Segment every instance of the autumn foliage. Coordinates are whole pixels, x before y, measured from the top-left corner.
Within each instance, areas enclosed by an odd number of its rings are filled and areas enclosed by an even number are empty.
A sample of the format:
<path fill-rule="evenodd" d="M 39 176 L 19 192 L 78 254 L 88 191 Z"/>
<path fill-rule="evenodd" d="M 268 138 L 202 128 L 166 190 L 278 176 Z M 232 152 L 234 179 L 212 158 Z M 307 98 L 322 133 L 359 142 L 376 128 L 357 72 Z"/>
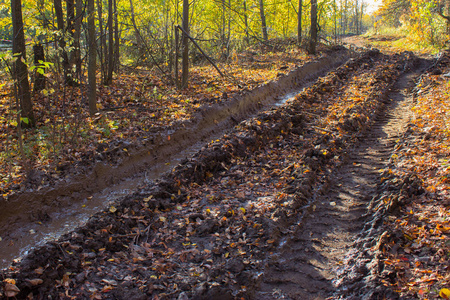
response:
<path fill-rule="evenodd" d="M 450 185 L 450 168 L 448 157 L 450 157 L 449 104 L 448 99 L 450 91 L 447 78 L 444 74 L 448 71 L 449 52 L 444 52 L 435 66 L 422 76 L 414 90 L 415 95 L 415 104 L 412 110 L 412 118 L 406 134 L 398 141 L 395 152 L 391 158 L 391 166 L 384 174 L 382 185 L 381 205 L 388 207 L 390 213 L 386 217 L 384 226 L 387 230 L 384 237 L 382 282 L 397 292 L 401 297 L 424 299 L 442 298 L 447 299 L 450 282 L 449 257 L 450 213 L 449 209 Z"/>

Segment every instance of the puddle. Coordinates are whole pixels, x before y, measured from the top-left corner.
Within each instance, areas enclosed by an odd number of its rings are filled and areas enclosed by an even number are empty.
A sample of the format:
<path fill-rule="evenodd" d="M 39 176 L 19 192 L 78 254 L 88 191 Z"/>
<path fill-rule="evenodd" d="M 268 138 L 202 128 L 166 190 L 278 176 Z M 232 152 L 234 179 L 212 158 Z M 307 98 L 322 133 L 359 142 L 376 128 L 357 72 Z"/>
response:
<path fill-rule="evenodd" d="M 276 107 L 280 107 L 294 99 L 294 98 L 304 90 L 304 88 L 303 86 L 301 90 L 299 90 L 285 94 L 284 96 L 280 98 L 280 100 L 276 103 L 275 104 Z"/>
<path fill-rule="evenodd" d="M 199 143 L 171 157 L 171 159 L 165 163 L 158 163 L 147 171 L 127 179 L 100 192 L 84 198 L 71 205 L 59 209 L 59 211 L 47 215 L 48 220 L 44 222 L 32 222 L 23 225 L 14 232 L 9 234 L 0 241 L 0 269 L 8 267 L 14 260 L 27 255 L 30 250 L 49 241 L 54 240 L 76 228 L 83 225 L 92 215 L 110 206 L 127 195 L 131 194 L 142 186 L 149 184 L 154 180 L 158 178 L 165 172 L 169 171 L 184 159 L 191 156 L 199 150 L 205 143 Z"/>

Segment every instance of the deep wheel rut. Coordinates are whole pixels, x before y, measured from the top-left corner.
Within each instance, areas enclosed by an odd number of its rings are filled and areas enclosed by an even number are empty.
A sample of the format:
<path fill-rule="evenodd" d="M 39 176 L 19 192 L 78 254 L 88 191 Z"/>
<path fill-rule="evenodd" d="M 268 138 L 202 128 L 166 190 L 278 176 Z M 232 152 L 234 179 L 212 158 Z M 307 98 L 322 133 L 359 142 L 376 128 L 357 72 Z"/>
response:
<path fill-rule="evenodd" d="M 380 178 L 380 174 L 387 165 L 390 157 L 393 153 L 395 142 L 405 130 L 410 116 L 410 111 L 413 101 L 410 91 L 413 86 L 415 78 L 421 70 L 417 69 L 402 75 L 388 96 L 384 110 L 377 117 L 376 122 L 366 133 L 358 145 L 347 153 L 347 162 L 335 171 L 332 179 L 326 191 L 318 191 L 308 213 L 293 231 L 278 253 L 273 254 L 267 265 L 258 290 L 254 295 L 254 299 L 332 299 L 336 288 L 336 281 L 339 270 L 343 265 L 347 254 L 351 249 L 357 235 L 362 229 L 366 220 L 365 214 L 373 192 Z"/>

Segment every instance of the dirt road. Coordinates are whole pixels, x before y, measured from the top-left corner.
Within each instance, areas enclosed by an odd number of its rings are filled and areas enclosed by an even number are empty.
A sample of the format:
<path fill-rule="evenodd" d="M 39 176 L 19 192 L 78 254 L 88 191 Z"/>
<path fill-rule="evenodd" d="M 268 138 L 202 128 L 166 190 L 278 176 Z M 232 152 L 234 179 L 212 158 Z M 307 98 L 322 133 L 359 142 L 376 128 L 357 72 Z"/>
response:
<path fill-rule="evenodd" d="M 364 247 L 353 249 L 353 243 L 361 232 L 370 237 L 371 228 L 365 228 L 367 207 L 373 190 L 392 152 L 397 136 L 401 134 L 408 119 L 408 110 L 412 100 L 408 91 L 414 84 L 413 80 L 420 72 L 421 66 L 412 54 L 386 56 L 373 50 L 362 53 L 319 79 L 281 107 L 276 107 L 244 121 L 222 137 L 206 145 L 191 158 L 184 160 L 172 172 L 153 182 L 149 182 L 124 198 L 117 204 L 93 216 L 86 225 L 35 250 L 20 263 L 3 272 L 5 296 L 8 292 L 18 298 L 64 298 L 125 299 L 318 299 L 347 297 L 359 292 L 369 295 L 367 291 L 370 259 L 352 261 L 348 259 L 354 251 L 367 253 L 379 237 L 371 236 Z M 345 287 L 359 287 L 352 290 Z"/>
<path fill-rule="evenodd" d="M 366 215 L 368 206 L 383 172 L 393 154 L 396 142 L 406 130 L 413 104 L 411 91 L 414 86 L 414 81 L 423 70 L 423 66 L 417 65 L 407 73 L 403 74 L 387 96 L 385 108 L 379 112 L 376 121 L 355 146 L 347 152 L 347 163 L 335 170 L 328 188 L 315 194 L 315 199 L 308 215 L 289 237 L 281 250 L 274 255 L 267 265 L 260 288 L 256 294 L 255 299 L 324 299 L 328 297 L 338 297 L 339 293 L 335 294 L 340 284 L 340 275 L 359 280 L 369 275 L 368 268 L 359 262 L 351 261 L 357 266 L 344 268 L 344 264 L 349 262 L 349 253 L 371 251 L 370 247 L 363 249 L 354 249 L 355 241 L 358 235 L 364 235 L 364 226 L 371 218 Z M 367 294 L 359 294 L 357 300 L 367 296 Z M 374 291 L 361 291 L 357 292 L 374 293 Z M 347 288 L 344 293 L 349 293 Z"/>

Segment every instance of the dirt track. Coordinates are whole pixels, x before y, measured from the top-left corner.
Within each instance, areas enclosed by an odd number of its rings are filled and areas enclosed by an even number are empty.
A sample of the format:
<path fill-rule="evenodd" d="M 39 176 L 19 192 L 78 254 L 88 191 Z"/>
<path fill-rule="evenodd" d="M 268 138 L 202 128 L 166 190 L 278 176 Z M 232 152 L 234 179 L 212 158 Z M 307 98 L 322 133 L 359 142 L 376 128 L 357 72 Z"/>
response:
<path fill-rule="evenodd" d="M 408 120 L 408 107 L 412 101 L 407 92 L 419 70 L 410 55 L 386 56 L 371 50 L 319 80 L 290 103 L 243 122 L 232 132 L 205 147 L 192 158 L 183 162 L 172 173 L 126 197 L 114 209 L 96 214 L 84 227 L 31 253 L 23 262 L 2 275 L 14 279 L 21 292 L 17 297 L 24 298 L 31 293 L 37 300 L 42 297 L 116 299 L 231 299 L 241 297 L 251 299 L 321 299 L 331 296 L 344 297 L 342 285 L 351 286 L 348 278 L 339 273 L 358 233 L 363 230 L 366 210 L 372 192 L 392 152 L 396 138 Z M 351 268 L 352 286 L 369 274 L 366 266 Z M 363 89 L 365 94 L 353 102 L 358 90 Z M 413 67 L 413 72 L 401 74 Z M 36 277 L 43 281 L 29 281 Z"/>
<path fill-rule="evenodd" d="M 351 262 L 359 265 L 352 268 L 344 268 L 343 264 L 348 263 L 349 253 L 371 251 L 370 248 L 354 249 L 355 240 L 358 234 L 364 235 L 364 226 L 371 218 L 366 215 L 368 206 L 382 173 L 394 151 L 396 140 L 400 138 L 407 128 L 413 102 L 411 91 L 414 86 L 414 80 L 423 70 L 415 65 L 412 70 L 402 75 L 389 94 L 386 103 L 386 108 L 380 111 L 375 123 L 365 135 L 361 137 L 361 142 L 347 152 L 347 162 L 336 170 L 328 188 L 315 194 L 315 199 L 308 214 L 299 226 L 289 236 L 281 251 L 276 253 L 268 263 L 260 288 L 256 294 L 255 299 L 324 299 L 328 297 L 342 297 L 351 292 L 359 295 L 354 299 L 361 299 L 376 291 L 350 291 L 342 285 L 340 292 L 336 293 L 342 282 L 339 277 L 353 278 L 353 283 L 368 276 L 368 268 L 360 262 Z"/>
<path fill-rule="evenodd" d="M 219 137 L 239 122 L 270 106 L 279 101 L 281 96 L 300 90 L 318 78 L 347 60 L 350 54 L 346 50 L 340 49 L 303 65 L 288 75 L 250 91 L 245 91 L 223 104 L 205 105 L 192 120 L 150 133 L 150 137 L 132 145 L 119 142 L 106 152 L 101 154 L 102 158 L 92 166 L 82 166 L 61 174 L 61 178 L 53 185 L 37 189 L 27 190 L 11 196 L 7 201 L 0 199 L 0 263 L 0 268 L 7 267 L 13 260 L 44 240 L 51 240 L 84 222 L 93 214 L 104 209 L 109 204 L 118 200 L 149 181 L 156 179 L 165 172 L 169 171 L 183 159 L 190 156 L 201 148 L 206 142 Z"/>

